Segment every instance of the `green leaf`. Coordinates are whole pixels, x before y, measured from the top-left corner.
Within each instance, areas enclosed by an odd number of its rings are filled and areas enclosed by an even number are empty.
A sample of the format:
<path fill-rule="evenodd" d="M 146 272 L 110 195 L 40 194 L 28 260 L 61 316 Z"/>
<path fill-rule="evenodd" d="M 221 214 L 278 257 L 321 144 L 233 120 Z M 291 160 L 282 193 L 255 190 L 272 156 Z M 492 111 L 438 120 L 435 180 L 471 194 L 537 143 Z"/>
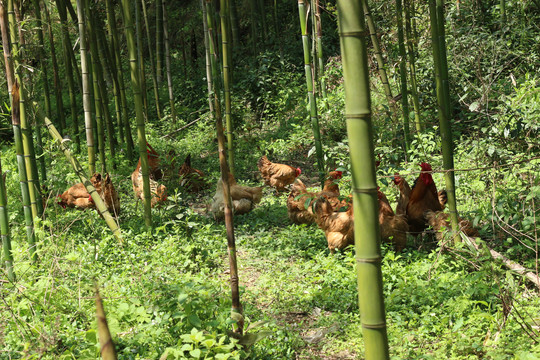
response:
<path fill-rule="evenodd" d="M 192 314 L 187 317 L 187 318 L 190 323 L 191 324 L 196 327 L 198 328 L 202 327 L 202 324 L 199 318 L 196 314 Z"/>
<path fill-rule="evenodd" d="M 201 354 L 201 350 L 199 349 L 195 349 L 191 351 L 190 350 L 190 355 L 195 358 L 200 358 Z"/>
<path fill-rule="evenodd" d="M 255 333 L 248 333 L 242 336 L 239 341 L 239 344 L 244 345 L 252 345 L 257 342 L 271 335 L 272 335 L 272 331 L 267 330 L 269 331 L 262 331 Z"/>

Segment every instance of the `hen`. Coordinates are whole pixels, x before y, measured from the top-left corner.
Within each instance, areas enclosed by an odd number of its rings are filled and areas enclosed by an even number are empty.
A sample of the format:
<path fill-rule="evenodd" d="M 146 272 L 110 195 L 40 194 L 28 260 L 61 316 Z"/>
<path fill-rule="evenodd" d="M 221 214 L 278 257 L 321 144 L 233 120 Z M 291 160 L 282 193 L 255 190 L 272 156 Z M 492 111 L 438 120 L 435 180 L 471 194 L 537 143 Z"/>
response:
<path fill-rule="evenodd" d="M 156 204 L 165 202 L 167 199 L 167 191 L 165 186 L 159 184 L 154 180 L 150 177 L 151 208 L 152 206 L 153 208 Z M 137 202 L 140 198 L 144 203 L 143 179 L 141 165 L 140 160 L 131 176 L 133 188 Z"/>
<path fill-rule="evenodd" d="M 287 206 L 289 219 L 294 223 L 299 224 L 310 224 L 315 222 L 315 217 L 312 206 L 308 206 L 306 210 L 306 203 L 308 199 L 313 199 L 323 195 L 331 204 L 335 211 L 344 205 L 342 200 L 339 199 L 340 194 L 338 185 L 334 181 L 342 177 L 342 171 L 332 171 L 329 174 L 325 182 L 323 190 L 318 193 L 312 192 L 308 192 L 306 186 L 300 179 L 296 179 L 293 185 L 290 193 L 287 199 Z"/>
<path fill-rule="evenodd" d="M 411 189 L 409 185 L 405 179 L 399 176 L 399 174 L 395 174 L 393 181 L 396 186 L 398 186 L 400 192 L 400 196 L 397 202 L 395 214 L 398 215 L 406 215 L 406 207 L 410 197 Z"/>
<path fill-rule="evenodd" d="M 57 196 L 57 203 L 65 209 L 66 207 L 82 209 L 95 208 L 95 205 L 86 188 L 82 183 L 77 183 L 61 194 Z"/>
<path fill-rule="evenodd" d="M 315 214 L 317 226 L 324 231 L 331 253 L 335 253 L 335 249 L 343 249 L 349 245 L 354 244 L 354 232 L 353 209 L 351 205 L 346 211 L 340 212 L 335 212 L 329 200 L 322 196 L 317 201 L 315 205 Z"/>
<path fill-rule="evenodd" d="M 180 185 L 192 192 L 197 192 L 203 189 L 206 185 L 204 178 L 204 173 L 200 170 L 191 167 L 191 162 L 190 155 L 189 153 L 179 170 Z"/>
<path fill-rule="evenodd" d="M 108 172 L 103 179 L 100 173 L 95 173 L 91 180 L 98 193 L 105 204 L 108 210 L 113 216 L 118 217 L 120 210 L 120 204 L 118 195 L 113 185 Z"/>
<path fill-rule="evenodd" d="M 441 211 L 434 212 L 432 211 L 427 211 L 425 215 L 428 223 L 433 229 L 436 233 L 436 239 L 439 241 L 443 240 L 445 236 L 445 229 L 450 229 L 449 215 Z M 479 236 L 477 229 L 475 229 L 469 221 L 461 218 L 458 218 L 459 222 L 460 230 L 468 236 L 474 238 Z"/>
<path fill-rule="evenodd" d="M 149 173 L 150 177 L 155 180 L 159 180 L 163 177 L 163 173 L 160 162 L 159 155 L 148 142 L 146 143 L 147 147 L 148 161 Z M 141 168 L 141 160 L 140 157 L 137 164 L 137 168 Z"/>
<path fill-rule="evenodd" d="M 229 174 L 229 185 L 232 204 L 234 214 L 238 215 L 247 213 L 252 210 L 254 206 L 260 202 L 262 198 L 262 187 L 251 187 L 238 185 L 232 174 Z M 220 177 L 217 184 L 216 193 L 213 198 L 213 201 L 211 205 L 211 211 L 216 219 L 224 219 L 224 207 L 223 184 Z"/>
<path fill-rule="evenodd" d="M 441 211 L 442 207 L 440 203 L 437 190 L 431 174 L 432 169 L 430 165 L 426 163 L 422 163 L 421 165 L 422 172 L 417 179 L 415 184 L 411 191 L 409 199 L 406 208 L 406 214 L 408 219 L 409 229 L 410 233 L 417 234 L 423 232 L 427 225 L 426 219 L 424 215 L 428 210 L 435 211 Z"/>
<path fill-rule="evenodd" d="M 395 251 L 399 252 L 406 246 L 407 238 L 408 225 L 404 214 L 400 215 L 395 214 L 390 205 L 384 193 L 378 190 L 379 218 L 379 222 L 381 234 L 381 240 L 384 242 L 390 242 L 394 244 Z"/>
<path fill-rule="evenodd" d="M 301 174 L 301 169 L 297 168 L 284 164 L 273 163 L 269 161 L 267 157 L 264 154 L 259 160 L 257 164 L 259 170 L 264 181 L 266 185 L 273 187 L 278 191 L 284 191 L 286 186 L 293 183 L 296 178 Z"/>

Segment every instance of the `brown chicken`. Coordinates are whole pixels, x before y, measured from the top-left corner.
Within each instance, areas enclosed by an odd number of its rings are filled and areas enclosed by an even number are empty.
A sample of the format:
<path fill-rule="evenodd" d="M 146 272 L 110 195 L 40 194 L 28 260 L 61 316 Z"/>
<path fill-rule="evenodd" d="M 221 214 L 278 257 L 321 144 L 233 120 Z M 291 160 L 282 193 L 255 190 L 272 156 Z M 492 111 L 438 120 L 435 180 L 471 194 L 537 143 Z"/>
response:
<path fill-rule="evenodd" d="M 164 185 L 158 183 L 150 177 L 151 208 L 152 206 L 153 208 L 156 204 L 165 202 L 167 199 L 167 191 Z M 144 203 L 143 179 L 141 165 L 140 160 L 131 176 L 133 188 L 137 202 L 140 198 Z"/>
<path fill-rule="evenodd" d="M 317 194 L 313 192 L 308 192 L 306 186 L 300 179 L 296 179 L 292 186 L 292 189 L 287 199 L 288 218 L 295 224 L 311 224 L 315 222 L 315 215 L 313 211 L 312 202 L 310 202 L 306 210 L 306 202 L 317 197 Z"/>
<path fill-rule="evenodd" d="M 426 163 L 422 163 L 421 166 L 422 171 L 410 193 L 409 201 L 406 207 L 406 214 L 408 219 L 409 231 L 413 234 L 417 234 L 423 232 L 427 225 L 426 219 L 424 215 L 428 210 L 435 211 L 441 211 L 442 207 L 440 203 L 437 190 L 431 174 L 432 169 L 430 165 Z"/>
<path fill-rule="evenodd" d="M 259 170 L 264 181 L 266 185 L 273 187 L 279 192 L 284 191 L 286 186 L 293 183 L 296 178 L 301 174 L 301 169 L 292 167 L 288 165 L 275 163 L 270 162 L 265 155 L 260 158 L 257 164 Z"/>
<path fill-rule="evenodd" d="M 108 210 L 113 216 L 118 217 L 120 210 L 120 204 L 118 195 L 116 191 L 108 173 L 106 173 L 103 179 L 99 173 L 95 173 L 93 177 L 97 177 L 92 182 L 96 181 L 96 184 L 99 184 L 99 189 L 94 185 L 98 191 L 98 193 L 105 204 Z"/>
<path fill-rule="evenodd" d="M 339 187 L 334 181 L 342 177 L 342 171 L 332 171 L 329 174 L 324 184 L 324 188 L 320 193 L 308 192 L 306 186 L 300 179 L 296 179 L 293 185 L 290 193 L 287 199 L 287 206 L 289 219 L 294 223 L 299 224 L 310 224 L 315 222 L 315 216 L 313 212 L 313 204 L 311 201 L 307 209 L 305 207 L 307 199 L 314 199 L 323 196 L 330 202 L 335 211 L 343 206 L 347 206 L 346 201 L 340 199 Z"/>
<path fill-rule="evenodd" d="M 57 196 L 57 203 L 65 209 L 66 207 L 82 209 L 95 208 L 95 205 L 92 199 L 85 186 L 81 183 L 77 183 L 61 194 Z"/>
<path fill-rule="evenodd" d="M 390 205 L 384 193 L 378 190 L 379 218 L 379 222 L 381 234 L 381 240 L 384 242 L 391 242 L 394 246 L 396 252 L 400 252 L 406 246 L 407 238 L 408 225 L 404 214 L 400 215 L 395 214 Z"/>
<path fill-rule="evenodd" d="M 161 166 L 159 155 L 147 141 L 148 166 L 149 168 L 149 174 L 152 179 L 156 180 L 160 180 L 163 176 L 163 172 Z M 137 164 L 137 168 L 141 168 L 141 160 L 140 157 Z"/>
<path fill-rule="evenodd" d="M 251 187 L 238 185 L 232 174 L 229 174 L 229 185 L 231 198 L 232 202 L 233 212 L 236 215 L 245 214 L 252 210 L 254 206 L 260 202 L 262 198 L 262 191 L 263 187 Z M 220 177 L 217 184 L 216 193 L 213 198 L 213 201 L 211 205 L 211 211 L 216 219 L 224 219 L 224 207 L 223 184 Z"/>
<path fill-rule="evenodd" d="M 439 242 L 444 239 L 447 232 L 446 230 L 451 228 L 449 219 L 449 215 L 441 211 L 434 212 L 432 211 L 427 211 L 425 215 L 428 223 L 433 229 L 436 233 L 436 238 Z M 474 238 L 479 236 L 477 229 L 475 229 L 469 221 L 461 218 L 459 220 L 460 231 L 464 233 L 469 237 L 473 237 Z"/>
<path fill-rule="evenodd" d="M 206 183 L 204 180 L 204 173 L 200 170 L 191 167 L 190 153 L 188 155 L 179 170 L 180 185 L 192 192 L 197 192 L 201 190 L 206 187 Z"/>
<path fill-rule="evenodd" d="M 315 209 L 316 223 L 325 233 L 330 251 L 334 253 L 336 249 L 343 249 L 349 245 L 354 244 L 354 232 L 353 207 L 351 206 L 345 211 L 334 211 L 334 210 L 331 204 L 325 197 L 321 196 L 317 201 L 315 205 Z"/>
<path fill-rule="evenodd" d="M 411 189 L 409 185 L 405 179 L 401 177 L 396 173 L 393 179 L 394 184 L 399 187 L 400 195 L 397 202 L 395 214 L 398 215 L 406 215 L 406 207 L 409 201 L 410 193 L 411 193 Z"/>
<path fill-rule="evenodd" d="M 441 206 L 441 210 L 443 210 L 445 207 L 448 199 L 447 198 L 447 193 L 445 189 L 438 191 L 438 199 Z"/>

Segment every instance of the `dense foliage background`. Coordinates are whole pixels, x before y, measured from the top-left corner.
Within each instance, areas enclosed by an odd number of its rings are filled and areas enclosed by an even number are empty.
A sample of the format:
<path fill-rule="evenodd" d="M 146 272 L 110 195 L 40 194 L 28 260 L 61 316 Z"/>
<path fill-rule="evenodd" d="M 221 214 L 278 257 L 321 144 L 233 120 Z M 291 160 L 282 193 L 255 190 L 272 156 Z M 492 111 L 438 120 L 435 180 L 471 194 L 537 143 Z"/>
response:
<path fill-rule="evenodd" d="M 251 347 L 241 347 L 230 334 L 230 297 L 225 227 L 207 212 L 219 173 L 214 119 L 208 110 L 201 9 L 198 1 L 167 2 L 177 120 L 171 121 L 166 85 L 158 89 L 166 116 L 157 120 L 150 88 L 146 129 L 149 143 L 163 155 L 173 149 L 176 168 L 192 153 L 192 164 L 206 173 L 210 189 L 189 195 L 172 175 L 165 180 L 170 196 L 166 205 L 153 210 L 154 230 L 148 231 L 143 225 L 141 208 L 134 200 L 130 177 L 138 159 L 128 159 L 122 147 L 116 153 L 117 169 L 110 172 L 121 199 L 120 225 L 125 241 L 120 245 L 95 211 L 65 210 L 55 204 L 55 196 L 79 181 L 53 141 L 45 137 L 44 150 L 47 163 L 47 215 L 36 223 L 40 262 L 30 264 L 11 127 L 9 99 L 4 79 L 0 79 L 2 158 L 8 191 L 10 225 L 17 282 L 10 283 L 1 275 L 0 359 L 91 359 L 99 358 L 92 279 L 99 281 L 109 324 L 121 359 L 158 359 L 167 351 L 167 359 L 199 358 L 234 359 L 361 359 L 363 348 L 357 301 L 354 249 L 331 256 L 323 232 L 314 226 L 289 224 L 284 197 L 267 188 L 262 203 L 250 213 L 235 218 L 242 303 L 250 333 L 265 332 L 266 336 Z M 501 21 L 499 1 L 447 2 L 446 23 L 451 95 L 458 211 L 480 231 L 482 242 L 534 272 L 538 270 L 538 220 L 540 216 L 539 136 L 540 118 L 540 3 L 532 0 L 506 0 L 507 19 Z M 538 289 L 493 259 L 488 252 L 476 252 L 465 244 L 438 243 L 429 235 L 419 242 L 410 238 L 407 249 L 400 254 L 383 245 L 383 278 L 391 356 L 396 359 L 534 359 L 540 356 L 538 329 L 540 325 Z M 257 17 L 253 17 L 248 1 L 236 2 L 242 43 L 233 51 L 233 114 L 235 133 L 237 177 L 241 183 L 260 184 L 256 163 L 261 155 L 302 168 L 302 180 L 315 186 L 317 182 L 312 132 L 308 116 L 298 13 L 295 2 L 265 2 Z M 421 115 L 426 130 L 414 133 L 410 151 L 405 154 L 401 115 L 391 113 L 371 57 L 373 121 L 380 188 L 394 202 L 399 192 L 388 179 L 397 171 L 412 184 L 422 161 L 430 162 L 435 170 L 442 169 L 441 141 L 438 126 L 428 13 L 426 3 L 417 1 L 415 19 L 418 36 L 417 69 Z M 327 98 L 319 98 L 319 115 L 327 168 L 349 167 L 342 74 L 334 1 L 325 1 L 322 19 Z M 399 92 L 398 51 L 394 3 L 376 0 L 370 2 L 395 95 Z M 34 80 L 29 96 L 41 101 L 43 88 L 30 61 L 37 53 L 33 19 L 29 10 L 21 27 L 26 31 L 28 78 Z M 126 43 L 121 33 L 124 79 L 129 79 Z M 339 184 L 344 194 L 350 191 L 350 175 L 346 172 Z M 155 19 L 154 2 L 147 2 L 149 19 Z M 441 172 L 433 174 L 437 185 L 444 188 Z M 53 33 L 60 40 L 60 24 L 52 22 Z M 76 23 L 70 23 L 70 35 L 76 40 Z M 86 152 L 77 156 L 86 169 Z M 48 4 L 53 19 L 57 19 L 54 4 Z M 143 52 L 146 57 L 148 40 L 144 38 Z M 93 11 L 105 12 L 97 2 Z M 150 21 L 150 31 L 155 33 L 155 21 Z M 65 105 L 70 101 L 67 92 L 63 92 Z M 178 131 L 193 120 L 198 122 Z"/>

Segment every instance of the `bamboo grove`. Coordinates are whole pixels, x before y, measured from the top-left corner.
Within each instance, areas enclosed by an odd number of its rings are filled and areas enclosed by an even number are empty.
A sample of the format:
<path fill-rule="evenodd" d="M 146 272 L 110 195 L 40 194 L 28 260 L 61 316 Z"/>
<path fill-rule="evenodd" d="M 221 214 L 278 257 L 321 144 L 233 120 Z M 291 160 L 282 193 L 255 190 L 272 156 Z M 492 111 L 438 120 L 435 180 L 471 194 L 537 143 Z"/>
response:
<path fill-rule="evenodd" d="M 6 144 L 14 149 L 20 193 L 7 192 L 5 177 L 0 177 L 0 233 L 2 241 L 2 263 L 8 284 L 16 285 L 18 273 L 12 250 L 13 224 L 10 218 L 9 198 L 21 204 L 29 266 L 40 266 L 40 244 L 46 244 L 47 199 L 43 200 L 48 187 L 61 181 L 47 173 L 58 162 L 69 163 L 69 170 L 85 187 L 92 205 L 121 247 L 129 240 L 130 230 L 123 228 L 122 220 L 110 211 L 90 178 L 95 173 L 119 173 L 139 161 L 142 186 L 143 210 L 135 209 L 149 235 L 164 230 L 163 209 L 153 207 L 152 199 L 157 193 L 152 171 L 150 144 L 153 140 L 164 151 L 163 141 L 195 123 L 205 135 L 192 141 L 208 141 L 206 155 L 211 157 L 223 188 L 225 236 L 230 294 L 232 337 L 248 343 L 249 331 L 242 303 L 243 289 L 241 243 L 237 243 L 231 188 L 244 172 L 242 149 L 250 148 L 254 153 L 279 153 L 276 138 L 259 145 L 242 145 L 247 133 L 262 130 L 266 122 L 281 123 L 276 133 L 289 131 L 297 118 L 308 129 L 295 146 L 283 145 L 283 153 L 294 153 L 294 146 L 305 148 L 306 157 L 296 162 L 312 166 L 313 177 L 323 188 L 329 171 L 350 165 L 354 228 L 356 285 L 366 359 L 388 359 L 390 355 L 386 321 L 378 202 L 377 155 L 375 151 L 381 128 L 374 125 L 371 79 L 378 76 L 394 152 L 385 155 L 407 162 L 417 141 L 429 128 L 425 97 L 432 97 L 441 143 L 440 147 L 453 241 L 460 242 L 454 164 L 453 111 L 456 95 L 452 93 L 447 51 L 444 0 L 429 0 L 426 5 L 414 0 L 394 0 L 391 19 L 382 19 L 366 0 L 308 1 L 289 2 L 250 0 L 244 4 L 234 0 L 193 0 L 185 4 L 163 0 L 148 1 L 32 0 L 31 5 L 19 0 L 0 1 L 0 16 L 11 139 Z M 319 116 L 330 113 L 331 87 L 343 83 L 344 101 L 339 123 L 346 123 L 345 150 L 351 157 L 339 164 L 332 160 L 334 150 L 323 141 L 333 134 L 320 125 Z M 302 60 L 293 66 L 305 81 L 298 104 L 288 100 L 278 103 L 260 100 L 279 92 L 295 95 L 286 82 L 271 90 L 272 76 L 294 57 Z M 95 295 L 97 325 L 104 358 L 117 359 L 98 284 L 100 274 L 95 274 Z M 429 43 L 431 56 L 429 72 L 418 61 L 421 44 Z M 286 53 L 293 45 L 283 43 L 278 36 L 283 31 L 294 33 L 296 55 Z M 395 24 L 395 38 L 379 33 L 378 21 Z M 422 93 L 421 77 L 430 72 L 434 92 Z M 167 209 L 189 205 L 180 191 L 169 197 L 175 199 Z M 343 78 L 336 82 L 329 65 L 334 60 L 341 64 Z M 290 118 L 284 120 L 268 115 L 275 108 L 283 107 Z M 508 20 L 505 0 L 499 3 L 501 25 Z M 174 164 L 177 156 L 173 149 L 159 161 Z M 162 135 L 162 124 L 177 129 Z M 0 175 L 7 159 L 0 153 Z M 280 53 L 274 63 L 266 52 Z M 250 117 L 239 111 L 247 107 L 254 115 Z M 422 20 L 424 35 L 417 28 Z M 419 38 L 429 33 L 429 41 Z M 195 112 L 188 104 L 197 103 Z"/>

